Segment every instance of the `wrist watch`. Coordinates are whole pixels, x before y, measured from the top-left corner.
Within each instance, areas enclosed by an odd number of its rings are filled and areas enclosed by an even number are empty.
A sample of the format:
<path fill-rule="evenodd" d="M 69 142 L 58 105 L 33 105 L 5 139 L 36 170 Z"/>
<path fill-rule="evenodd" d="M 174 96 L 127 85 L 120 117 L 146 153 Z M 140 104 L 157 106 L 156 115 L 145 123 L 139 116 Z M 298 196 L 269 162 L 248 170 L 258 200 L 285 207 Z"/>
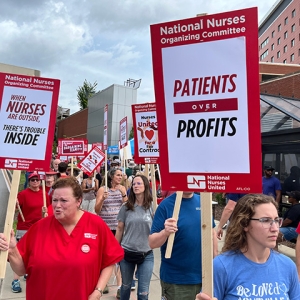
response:
<path fill-rule="evenodd" d="M 97 290 L 100 294 L 102 298 L 103 295 L 103 290 L 97 287 L 94 289 Z"/>

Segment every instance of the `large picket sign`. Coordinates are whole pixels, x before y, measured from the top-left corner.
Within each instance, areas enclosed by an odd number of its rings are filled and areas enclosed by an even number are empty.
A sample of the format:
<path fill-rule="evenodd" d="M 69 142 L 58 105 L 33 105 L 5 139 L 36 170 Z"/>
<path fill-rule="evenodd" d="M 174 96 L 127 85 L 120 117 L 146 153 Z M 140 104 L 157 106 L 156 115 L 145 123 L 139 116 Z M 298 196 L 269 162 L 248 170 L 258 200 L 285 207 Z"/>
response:
<path fill-rule="evenodd" d="M 152 25 L 151 34 L 155 91 L 159 132 L 160 153 L 161 172 L 163 180 L 163 188 L 171 190 L 196 190 L 202 192 L 261 192 L 261 151 L 258 54 L 257 8 L 241 10 Z"/>
<path fill-rule="evenodd" d="M 29 170 L 33 171 L 48 170 L 51 158 L 55 127 L 60 81 L 56 79 L 45 78 L 4 73 L 0 73 L 0 145 L 0 168 L 19 170 Z"/>

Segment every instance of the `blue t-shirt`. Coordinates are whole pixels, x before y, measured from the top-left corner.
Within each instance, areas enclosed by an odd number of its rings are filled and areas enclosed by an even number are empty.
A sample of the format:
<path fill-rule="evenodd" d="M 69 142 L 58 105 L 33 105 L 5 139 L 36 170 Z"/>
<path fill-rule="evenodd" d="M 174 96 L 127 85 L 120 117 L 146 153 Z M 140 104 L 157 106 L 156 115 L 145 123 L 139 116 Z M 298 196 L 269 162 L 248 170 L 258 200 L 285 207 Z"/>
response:
<path fill-rule="evenodd" d="M 180 210 L 177 224 L 178 230 L 175 235 L 171 258 L 167 259 L 165 257 L 167 242 L 161 246 L 161 258 L 160 277 L 164 282 L 174 284 L 198 284 L 202 282 L 201 245 L 200 218 L 200 196 L 195 194 L 194 194 L 192 198 L 182 198 Z M 176 196 L 176 192 L 170 196 L 164 199 L 158 207 L 155 214 L 151 230 L 151 233 L 157 233 L 164 229 L 165 220 L 172 217 Z"/>
<path fill-rule="evenodd" d="M 236 202 L 241 198 L 247 194 L 232 193 L 228 193 L 226 196 L 228 200 L 232 200 L 232 201 Z"/>
<path fill-rule="evenodd" d="M 267 195 L 272 196 L 276 199 L 276 190 L 281 190 L 281 186 L 280 182 L 277 178 L 273 176 L 269 178 L 266 178 L 264 175 L 262 178 L 263 194 Z"/>
<path fill-rule="evenodd" d="M 214 298 L 225 300 L 300 300 L 300 285 L 295 264 L 290 258 L 271 250 L 271 254 L 267 262 L 261 264 L 253 262 L 247 258 L 241 253 L 236 254 L 231 251 L 222 254 L 214 258 Z"/>

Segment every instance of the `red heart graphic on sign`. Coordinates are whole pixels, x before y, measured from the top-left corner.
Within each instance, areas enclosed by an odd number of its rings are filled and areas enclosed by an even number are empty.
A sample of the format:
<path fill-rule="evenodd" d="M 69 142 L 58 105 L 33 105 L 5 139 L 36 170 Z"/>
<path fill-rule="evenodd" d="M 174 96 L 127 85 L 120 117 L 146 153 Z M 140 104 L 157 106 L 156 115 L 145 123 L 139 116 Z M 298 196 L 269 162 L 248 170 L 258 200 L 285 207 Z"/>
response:
<path fill-rule="evenodd" d="M 152 139 L 154 135 L 154 131 L 152 130 L 147 130 L 145 131 L 145 135 L 150 141 Z"/>

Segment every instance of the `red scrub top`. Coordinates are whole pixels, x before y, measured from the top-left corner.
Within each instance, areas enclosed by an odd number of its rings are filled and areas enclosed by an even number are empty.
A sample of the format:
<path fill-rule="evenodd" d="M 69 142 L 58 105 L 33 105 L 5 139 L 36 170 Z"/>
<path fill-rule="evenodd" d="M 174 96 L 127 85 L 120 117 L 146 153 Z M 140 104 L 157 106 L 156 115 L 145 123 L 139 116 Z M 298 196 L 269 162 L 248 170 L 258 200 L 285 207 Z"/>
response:
<path fill-rule="evenodd" d="M 25 264 L 26 272 L 28 275 L 26 285 L 26 300 L 50 300 L 65 299 L 63 300 L 86 299 L 93 292 L 97 284 L 100 273 L 104 268 L 122 260 L 124 255 L 123 250 L 107 226 L 99 216 L 86 212 L 81 217 L 70 236 L 65 230 L 61 224 L 56 220 L 54 216 L 50 216 L 33 225 L 20 241 L 17 246 Z"/>

